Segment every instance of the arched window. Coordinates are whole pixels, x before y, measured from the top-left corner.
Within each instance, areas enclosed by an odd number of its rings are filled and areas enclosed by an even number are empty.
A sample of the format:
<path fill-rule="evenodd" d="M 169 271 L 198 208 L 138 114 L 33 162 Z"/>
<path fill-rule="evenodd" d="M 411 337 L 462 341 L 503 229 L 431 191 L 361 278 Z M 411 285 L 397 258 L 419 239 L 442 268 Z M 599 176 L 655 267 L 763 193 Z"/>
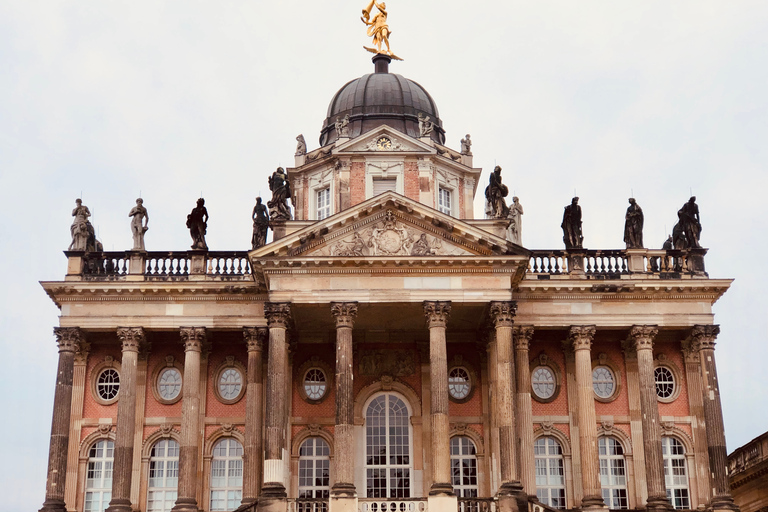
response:
<path fill-rule="evenodd" d="M 329 477 L 330 463 L 330 450 L 329 446 L 325 440 L 319 437 L 310 437 L 301 444 L 299 451 L 299 467 L 298 498 L 328 498 L 330 491 Z"/>
<path fill-rule="evenodd" d="M 222 511 L 235 510 L 240 504 L 242 497 L 243 471 L 243 447 L 235 438 L 223 438 L 216 443 L 213 449 L 211 465 L 210 502 L 210 511 Z"/>
<path fill-rule="evenodd" d="M 454 436 L 450 441 L 451 466 L 452 474 L 452 484 L 454 489 L 459 497 L 473 498 L 478 496 L 478 473 L 476 453 L 476 448 L 473 442 L 470 438 L 463 436 Z"/>
<path fill-rule="evenodd" d="M 611 509 L 624 509 L 628 508 L 628 503 L 626 481 L 626 466 L 623 448 L 619 441 L 612 437 L 601 437 L 599 440 L 599 454 L 600 476 L 602 491 L 602 496 L 607 507 Z"/>
<path fill-rule="evenodd" d="M 663 437 L 662 442 L 664 469 L 667 496 L 675 509 L 690 509 L 690 503 L 686 462 L 684 445 L 678 439 L 671 437 Z"/>
<path fill-rule="evenodd" d="M 111 498 L 112 479 L 114 451 L 114 441 L 105 439 L 97 442 L 91 447 L 88 456 L 86 482 L 84 512 L 102 512 L 107 508 Z"/>
<path fill-rule="evenodd" d="M 536 491 L 539 501 L 553 508 L 566 509 L 565 492 L 565 480 L 564 461 L 562 449 L 558 441 L 552 437 L 541 437 L 534 442 L 534 449 L 536 476 Z"/>
<path fill-rule="evenodd" d="M 367 497 L 380 498 L 411 497 L 411 470 L 409 416 L 408 408 L 403 400 L 392 394 L 384 394 L 378 396 L 371 401 L 366 411 L 366 479 Z"/>
<path fill-rule="evenodd" d="M 149 477 L 147 495 L 147 512 L 169 512 L 174 505 L 177 497 L 179 462 L 179 445 L 174 439 L 164 439 L 155 443 L 151 449 L 149 465 Z"/>

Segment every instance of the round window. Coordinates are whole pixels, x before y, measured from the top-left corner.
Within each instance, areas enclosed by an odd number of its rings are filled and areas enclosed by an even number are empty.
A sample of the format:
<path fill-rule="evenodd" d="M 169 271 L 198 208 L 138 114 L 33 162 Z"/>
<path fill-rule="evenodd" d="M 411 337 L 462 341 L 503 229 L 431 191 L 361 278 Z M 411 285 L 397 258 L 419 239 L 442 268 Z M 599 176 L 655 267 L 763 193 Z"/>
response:
<path fill-rule="evenodd" d="M 456 400 L 461 400 L 465 399 L 469 396 L 471 389 L 471 380 L 468 371 L 464 368 L 460 367 L 456 367 L 450 370 L 448 379 L 449 387 L 449 393 L 452 398 Z"/>
<path fill-rule="evenodd" d="M 656 391 L 658 397 L 663 399 L 671 397 L 675 390 L 674 376 L 671 370 L 663 366 L 659 366 L 654 371 Z"/>
<path fill-rule="evenodd" d="M 616 388 L 614 375 L 610 368 L 603 366 L 598 366 L 593 371 L 593 388 L 595 393 L 599 398 L 606 399 L 612 396 Z"/>
<path fill-rule="evenodd" d="M 540 366 L 535 368 L 532 375 L 532 388 L 535 395 L 541 399 L 549 399 L 555 394 L 556 385 L 555 376 L 550 368 L 544 366 Z"/>
<path fill-rule="evenodd" d="M 304 389 L 307 399 L 315 401 L 322 399 L 325 395 L 328 388 L 325 374 L 320 368 L 311 368 L 306 373 L 304 377 Z"/>
<path fill-rule="evenodd" d="M 160 396 L 163 400 L 170 401 L 175 400 L 180 395 L 182 387 L 182 377 L 180 371 L 176 368 L 170 367 L 164 369 L 159 375 L 157 380 L 158 392 Z"/>
<path fill-rule="evenodd" d="M 218 389 L 220 397 L 225 401 L 236 401 L 239 397 L 243 389 L 243 377 L 241 372 L 235 367 L 228 367 L 221 372 L 218 381 Z"/>
<path fill-rule="evenodd" d="M 96 390 L 100 399 L 107 401 L 111 401 L 115 399 L 119 391 L 120 379 L 118 371 L 113 368 L 105 368 L 99 375 L 96 382 Z"/>

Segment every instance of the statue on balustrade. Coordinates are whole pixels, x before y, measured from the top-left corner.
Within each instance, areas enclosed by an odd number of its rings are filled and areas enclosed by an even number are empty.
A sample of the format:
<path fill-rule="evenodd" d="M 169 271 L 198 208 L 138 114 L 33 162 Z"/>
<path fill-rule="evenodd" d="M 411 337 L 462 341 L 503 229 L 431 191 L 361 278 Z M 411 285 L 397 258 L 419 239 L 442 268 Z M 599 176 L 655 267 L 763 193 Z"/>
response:
<path fill-rule="evenodd" d="M 285 171 L 282 167 L 278 167 L 276 171 L 271 175 L 268 182 L 270 190 L 272 193 L 272 198 L 267 204 L 269 211 L 269 216 L 272 221 L 286 221 L 292 219 L 291 209 L 287 201 L 292 198 L 290 184 L 288 177 Z"/>
<path fill-rule="evenodd" d="M 295 154 L 295 156 L 302 156 L 306 154 L 307 152 L 307 146 L 303 134 L 299 134 L 296 138 L 297 142 L 297 146 Z"/>
<path fill-rule="evenodd" d="M 634 198 L 629 198 L 629 206 L 626 211 L 625 218 L 624 239 L 627 249 L 636 249 L 643 248 L 643 232 L 644 216 L 643 211 Z"/>
<path fill-rule="evenodd" d="M 564 211 L 563 220 L 561 226 L 564 235 L 563 239 L 566 249 L 579 249 L 583 248 L 582 219 L 582 213 L 581 208 L 578 204 L 579 197 L 574 197 L 570 205 L 565 206 Z"/>
<path fill-rule="evenodd" d="M 269 218 L 266 206 L 262 202 L 262 198 L 257 196 L 255 205 L 252 214 L 253 225 L 252 246 L 252 250 L 262 247 L 266 244 L 267 235 L 269 227 Z"/>
<path fill-rule="evenodd" d="M 89 219 L 91 214 L 87 206 L 82 204 L 82 200 L 78 198 L 76 201 L 76 206 L 72 213 L 74 219 L 70 229 L 72 240 L 68 250 L 71 251 L 77 251 L 90 252 L 103 250 L 101 243 L 96 240 L 95 230 Z"/>
<path fill-rule="evenodd" d="M 486 213 L 489 218 L 500 219 L 506 219 L 509 215 L 509 209 L 504 199 L 508 194 L 508 187 L 502 183 L 501 172 L 502 168 L 497 165 L 490 176 L 489 183 L 485 190 L 486 204 Z"/>
<path fill-rule="evenodd" d="M 131 226 L 133 237 L 133 251 L 145 251 L 144 236 L 148 228 L 148 222 L 149 218 L 147 209 L 143 205 L 143 199 L 139 198 L 136 201 L 136 205 L 129 211 L 129 217 L 132 217 Z"/>
<path fill-rule="evenodd" d="M 204 205 L 204 199 L 200 197 L 197 201 L 197 205 L 187 217 L 186 225 L 190 230 L 190 234 L 193 241 L 191 248 L 194 250 L 207 250 L 208 248 L 205 240 L 205 236 L 207 231 L 207 222 L 209 218 L 207 210 Z"/>
<path fill-rule="evenodd" d="M 507 229 L 507 240 L 518 245 L 522 245 L 522 222 L 523 208 L 519 201 L 519 197 L 515 196 L 513 198 L 513 203 L 509 208 L 509 215 L 510 223 Z"/>
<path fill-rule="evenodd" d="M 700 241 L 700 234 L 702 229 L 700 221 L 699 210 L 695 202 L 697 197 L 693 196 L 683 206 L 680 210 L 680 223 L 687 242 L 687 248 L 701 248 Z"/>
<path fill-rule="evenodd" d="M 470 136 L 470 134 L 467 134 L 465 138 L 461 139 L 460 143 L 461 145 L 461 154 L 463 155 L 472 156 L 471 148 L 472 142 Z"/>

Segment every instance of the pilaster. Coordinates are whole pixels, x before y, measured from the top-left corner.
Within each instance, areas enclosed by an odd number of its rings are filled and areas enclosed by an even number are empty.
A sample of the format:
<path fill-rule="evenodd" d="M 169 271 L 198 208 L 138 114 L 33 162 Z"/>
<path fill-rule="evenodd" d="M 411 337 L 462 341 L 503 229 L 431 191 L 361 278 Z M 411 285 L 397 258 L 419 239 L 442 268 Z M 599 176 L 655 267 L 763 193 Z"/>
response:
<path fill-rule="evenodd" d="M 247 346 L 248 356 L 246 397 L 246 411 L 243 484 L 243 495 L 242 504 L 252 504 L 257 500 L 261 484 L 263 443 L 262 433 L 263 417 L 263 370 L 263 347 L 268 337 L 268 329 L 263 327 L 243 327 L 244 340 Z"/>

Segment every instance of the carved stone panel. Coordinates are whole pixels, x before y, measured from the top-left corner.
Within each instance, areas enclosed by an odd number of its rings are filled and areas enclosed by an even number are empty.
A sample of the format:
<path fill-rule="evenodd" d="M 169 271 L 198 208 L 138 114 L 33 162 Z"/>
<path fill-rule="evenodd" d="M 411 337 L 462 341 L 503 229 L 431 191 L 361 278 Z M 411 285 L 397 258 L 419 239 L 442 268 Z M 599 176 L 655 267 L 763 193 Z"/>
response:
<path fill-rule="evenodd" d="M 384 375 L 395 377 L 411 376 L 415 371 L 415 364 L 413 355 L 410 351 L 396 350 L 375 350 L 373 351 L 367 351 L 360 357 L 359 370 L 361 375 L 377 377 Z"/>

